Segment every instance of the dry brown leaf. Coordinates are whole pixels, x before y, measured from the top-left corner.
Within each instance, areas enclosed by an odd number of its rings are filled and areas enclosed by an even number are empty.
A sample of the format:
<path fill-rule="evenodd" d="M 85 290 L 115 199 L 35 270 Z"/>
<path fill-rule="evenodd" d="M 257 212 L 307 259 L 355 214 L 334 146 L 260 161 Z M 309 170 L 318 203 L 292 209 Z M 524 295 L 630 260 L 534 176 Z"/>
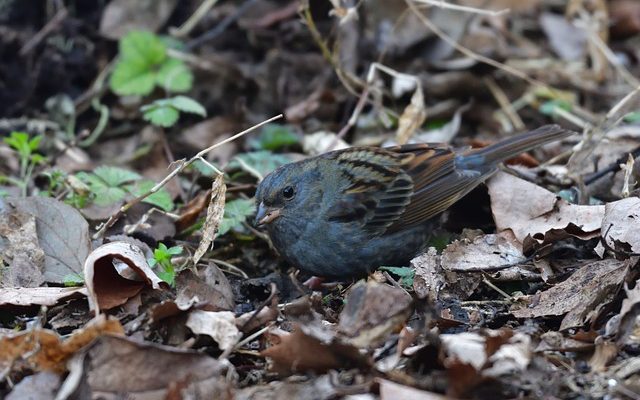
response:
<path fill-rule="evenodd" d="M 211 195 L 211 199 L 208 206 L 206 219 L 202 231 L 202 238 L 193 256 L 193 264 L 196 265 L 214 240 L 219 226 L 224 214 L 225 203 L 226 187 L 223 174 L 217 174 L 212 184 Z"/>
<path fill-rule="evenodd" d="M 87 296 L 87 292 L 86 288 L 71 288 L 49 287 L 28 288 L 0 288 L 0 307 L 7 306 L 29 306 L 33 305 L 48 306 L 52 306 L 64 301 L 83 297 Z"/>
<path fill-rule="evenodd" d="M 346 342 L 360 348 L 373 347 L 386 340 L 389 334 L 398 330 L 405 322 L 412 310 L 412 299 L 404 290 L 384 284 L 380 284 L 373 281 L 356 283 L 350 290 L 345 299 L 346 304 L 340 315 L 338 327 L 338 331 L 347 337 Z"/>
<path fill-rule="evenodd" d="M 60 375 L 47 371 L 43 371 L 30 376 L 27 376 L 18 383 L 5 398 L 5 400 L 48 400 L 56 398 L 56 395 L 62 381 Z"/>
<path fill-rule="evenodd" d="M 183 308 L 188 304 L 198 304 L 201 309 L 209 311 L 231 311 L 235 308 L 235 304 L 232 289 L 228 280 L 222 271 L 214 264 L 211 263 L 205 266 L 198 267 L 196 271 L 189 269 L 180 272 L 176 279 L 176 291 L 177 289 L 176 302 Z"/>
<path fill-rule="evenodd" d="M 466 271 L 473 271 L 488 270 L 509 265 L 514 265 L 522 262 L 527 259 L 522 253 L 521 246 L 508 231 L 495 234 L 479 235 L 472 239 L 466 239 L 458 240 L 448 245 L 442 253 L 442 268 L 446 270 L 463 272 Z"/>
<path fill-rule="evenodd" d="M 150 342 L 141 342 L 118 336 L 103 336 L 87 350 L 84 363 L 87 382 L 95 397 L 110 399 L 122 398 L 123 395 L 132 400 L 164 400 L 168 398 L 168 392 L 177 390 L 180 399 L 199 398 L 205 393 L 207 398 L 224 399 L 232 399 L 229 384 L 225 379 L 226 365 L 207 355 L 199 352 L 183 350 Z M 199 393 L 200 397 L 194 397 Z"/>
<path fill-rule="evenodd" d="M 542 245 L 550 240 L 570 236 L 589 239 L 598 235 L 604 213 L 604 206 L 589 206 L 573 205 L 558 197 L 553 193 L 532 183 L 503 172 L 499 172 L 487 182 L 491 199 L 491 206 L 498 233 L 505 230 L 511 230 L 518 241 L 522 243 L 529 236 Z"/>
<path fill-rule="evenodd" d="M 63 372 L 66 367 L 66 361 L 78 351 L 98 337 L 105 334 L 125 334 L 119 321 L 101 316 L 93 320 L 85 327 L 75 331 L 67 338 L 63 340 L 57 333 L 44 329 L 38 329 L 0 337 L 0 367 L 3 369 L 18 365 L 23 362 L 26 367 L 36 370 L 46 370 L 58 372 Z"/>
<path fill-rule="evenodd" d="M 307 325 L 294 324 L 294 330 L 290 333 L 274 327 L 268 332 L 267 336 L 272 345 L 261 352 L 262 356 L 267 357 L 272 360 L 271 368 L 274 372 L 284 375 L 298 372 L 313 371 L 320 373 L 335 368 L 344 368 L 349 365 L 367 365 L 357 348 L 350 345 L 340 343 L 332 332 L 327 332 L 324 328 Z"/>
<path fill-rule="evenodd" d="M 518 318 L 534 318 L 546 316 L 554 316 L 567 314 L 563 320 L 560 329 L 562 330 L 582 325 L 596 308 L 603 306 L 618 289 L 623 281 L 627 270 L 627 263 L 610 259 L 586 263 L 576 271 L 566 280 L 545 291 L 532 296 L 527 296 L 523 298 L 525 305 L 512 306 L 511 313 Z"/>
<path fill-rule="evenodd" d="M 125 242 L 112 242 L 96 248 L 87 258 L 84 267 L 84 275 L 87 288 L 90 308 L 97 314 L 102 310 L 107 310 L 126 303 L 131 298 L 138 294 L 144 287 L 150 286 L 154 289 L 167 286 L 153 271 L 149 266 L 142 250 L 136 245 Z"/>

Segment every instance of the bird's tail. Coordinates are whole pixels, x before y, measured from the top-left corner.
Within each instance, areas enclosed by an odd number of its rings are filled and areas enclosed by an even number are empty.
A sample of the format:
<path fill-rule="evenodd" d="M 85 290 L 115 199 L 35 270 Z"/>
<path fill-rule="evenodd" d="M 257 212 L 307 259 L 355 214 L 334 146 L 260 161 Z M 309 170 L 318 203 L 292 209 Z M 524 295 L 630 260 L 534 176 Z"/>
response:
<path fill-rule="evenodd" d="M 480 149 L 474 149 L 462 155 L 456 160 L 458 165 L 466 169 L 473 169 L 478 166 L 485 165 L 494 165 L 498 163 L 514 157 L 522 153 L 533 149 L 544 144 L 556 141 L 572 135 L 576 133 L 565 129 L 557 125 L 546 125 L 537 129 L 508 138 Z"/>

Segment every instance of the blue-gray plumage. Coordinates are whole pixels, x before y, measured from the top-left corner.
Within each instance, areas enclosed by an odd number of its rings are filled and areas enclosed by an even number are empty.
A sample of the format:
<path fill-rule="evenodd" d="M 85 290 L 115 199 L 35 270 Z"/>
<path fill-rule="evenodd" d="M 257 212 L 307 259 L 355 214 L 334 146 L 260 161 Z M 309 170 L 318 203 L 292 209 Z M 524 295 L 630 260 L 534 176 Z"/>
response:
<path fill-rule="evenodd" d="M 386 148 L 358 147 L 336 151 L 282 166 L 271 173 L 259 184 L 256 194 L 258 209 L 256 224 L 265 225 L 275 247 L 286 260 L 294 266 L 318 276 L 345 278 L 365 275 L 381 265 L 404 265 L 424 246 L 431 230 L 433 218 L 448 208 L 495 172 L 500 162 L 546 143 L 561 139 L 574 133 L 555 125 L 549 125 L 499 142 L 481 149 L 457 151 L 445 145 L 433 144 L 408 145 Z"/>

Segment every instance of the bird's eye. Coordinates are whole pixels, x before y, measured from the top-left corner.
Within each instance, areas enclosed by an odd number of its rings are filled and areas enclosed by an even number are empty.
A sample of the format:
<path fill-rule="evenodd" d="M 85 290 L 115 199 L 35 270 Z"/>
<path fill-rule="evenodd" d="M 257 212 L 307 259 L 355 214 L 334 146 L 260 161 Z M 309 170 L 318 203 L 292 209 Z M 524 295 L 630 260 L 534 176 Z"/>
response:
<path fill-rule="evenodd" d="M 293 187 L 291 186 L 287 186 L 282 190 L 282 194 L 285 200 L 291 200 L 295 195 L 295 191 Z"/>

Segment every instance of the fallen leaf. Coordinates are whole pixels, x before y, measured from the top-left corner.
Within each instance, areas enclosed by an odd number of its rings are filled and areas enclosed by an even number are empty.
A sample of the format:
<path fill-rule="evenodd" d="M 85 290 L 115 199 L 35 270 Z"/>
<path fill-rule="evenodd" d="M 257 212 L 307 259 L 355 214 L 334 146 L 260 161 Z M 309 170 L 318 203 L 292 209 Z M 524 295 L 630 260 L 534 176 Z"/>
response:
<path fill-rule="evenodd" d="M 85 282 L 88 291 L 89 307 L 97 314 L 102 310 L 107 310 L 126 303 L 131 298 L 138 294 L 144 287 L 150 286 L 154 289 L 168 286 L 152 270 L 149 266 L 142 250 L 134 244 L 116 241 L 101 246 L 96 249 L 87 257 L 84 267 Z"/>
<path fill-rule="evenodd" d="M 0 307 L 11 306 L 30 306 L 34 305 L 45 306 L 53 306 L 67 300 L 81 298 L 87 296 L 87 292 L 86 288 L 82 288 L 74 287 L 70 288 L 50 287 L 26 288 L 0 288 Z"/>
<path fill-rule="evenodd" d="M 576 237 L 586 240 L 598 236 L 604 212 L 604 206 L 591 206 L 573 205 L 558 197 L 553 193 L 532 183 L 503 172 L 499 172 L 487 182 L 491 199 L 491 207 L 495 222 L 497 231 L 511 230 L 518 241 L 523 243 L 528 236 L 540 244 L 544 244 L 562 237 Z"/>
<path fill-rule="evenodd" d="M 465 271 L 476 271 L 489 270 L 510 265 L 515 265 L 526 260 L 526 258 L 522 253 L 521 246 L 509 232 L 504 231 L 498 234 L 494 234 L 480 235 L 470 240 L 468 239 L 457 240 L 447 246 L 442 253 L 441 263 L 444 270 L 464 272 Z"/>
<path fill-rule="evenodd" d="M 435 393 L 421 390 L 408 386 L 403 385 L 381 378 L 375 378 L 379 386 L 380 400 L 395 400 L 399 399 L 412 400 L 447 400 L 453 398 Z"/>
<path fill-rule="evenodd" d="M 605 204 L 605 210 L 602 222 L 601 235 L 608 247 L 619 252 L 615 255 L 622 257 L 626 253 L 640 253 L 640 235 L 638 235 L 640 228 L 640 198 L 634 197 L 624 199 Z M 600 247 L 599 255 L 603 256 L 604 248 Z"/>
<path fill-rule="evenodd" d="M 176 278 L 176 303 L 182 306 L 189 304 L 198 304 L 201 309 L 209 311 L 232 311 L 235 307 L 234 297 L 231 286 L 228 280 L 224 274 L 215 264 L 210 263 L 207 265 L 198 267 L 195 271 L 188 269 L 180 272 Z"/>
<path fill-rule="evenodd" d="M 20 212 L 35 216 L 38 241 L 44 253 L 45 258 L 44 265 L 44 281 L 60 284 L 64 283 L 67 276 L 81 273 L 83 264 L 91 248 L 88 223 L 76 209 L 58 200 L 47 197 L 28 197 L 24 198 L 10 198 L 5 201 Z"/>
<path fill-rule="evenodd" d="M 22 400 L 26 399 L 31 400 L 48 400 L 56 398 L 56 395 L 62 381 L 60 375 L 52 372 L 44 371 L 46 372 L 40 372 L 30 376 L 27 376 L 15 385 L 9 394 L 5 398 L 5 400 Z"/>
<path fill-rule="evenodd" d="M 411 303 L 411 298 L 404 290 L 384 284 L 380 284 L 373 281 L 356 283 L 349 291 L 345 299 L 346 304 L 340 315 L 338 327 L 338 331 L 346 337 L 345 342 L 360 348 L 372 347 L 384 342 L 390 333 L 399 330 L 409 316 L 412 310 Z"/>
<path fill-rule="evenodd" d="M 178 391 L 186 396 L 179 398 L 195 398 L 186 395 L 194 391 L 201 394 L 205 393 L 211 398 L 232 400 L 229 384 L 225 378 L 227 365 L 203 353 L 178 349 L 149 342 L 141 342 L 118 336 L 102 336 L 87 350 L 84 367 L 88 383 L 95 397 L 112 399 L 124 396 L 128 399 L 137 400 L 160 400 L 167 399 L 167 393 L 174 385 L 185 386 Z"/>
<path fill-rule="evenodd" d="M 193 256 L 193 264 L 196 265 L 214 240 L 224 214 L 225 204 L 226 185 L 224 181 L 224 174 L 217 174 L 212 184 L 211 196 L 204 225 L 202 231 L 202 238 Z"/>
<path fill-rule="evenodd" d="M 215 340 L 221 350 L 227 351 L 233 348 L 242 336 L 236 325 L 235 317 L 234 313 L 227 311 L 212 312 L 214 311 L 195 310 L 190 312 L 185 325 L 190 328 L 193 333 L 208 336 Z"/>
<path fill-rule="evenodd" d="M 532 296 L 526 296 L 522 298 L 524 305 L 516 305 L 512 307 L 511 312 L 516 318 L 534 318 L 546 316 L 554 316 L 567 314 L 561 323 L 560 330 L 581 326 L 587 319 L 590 313 L 607 302 L 612 300 L 611 296 L 617 291 L 624 279 L 628 266 L 626 262 L 609 259 L 585 263 L 567 279 L 544 291 Z"/>
<path fill-rule="evenodd" d="M 110 333 L 115 334 L 124 334 L 124 331 L 118 320 L 110 319 L 102 316 L 93 320 L 85 327 L 75 331 L 69 336 L 63 339 L 56 333 L 50 330 L 42 329 L 36 329 L 8 335 L 0 336 L 0 366 L 3 370 L 12 366 L 23 365 L 31 369 L 61 372 L 65 370 L 67 360 L 82 348 L 99 336 Z"/>

